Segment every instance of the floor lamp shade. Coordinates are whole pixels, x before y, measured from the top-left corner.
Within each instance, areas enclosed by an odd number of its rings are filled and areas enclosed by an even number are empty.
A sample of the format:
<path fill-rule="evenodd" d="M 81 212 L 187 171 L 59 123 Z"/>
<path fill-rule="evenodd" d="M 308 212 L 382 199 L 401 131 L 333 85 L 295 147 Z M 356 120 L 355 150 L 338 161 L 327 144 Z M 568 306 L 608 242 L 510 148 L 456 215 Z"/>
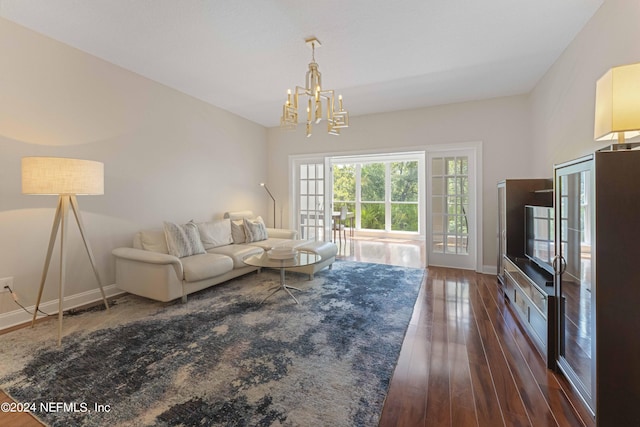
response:
<path fill-rule="evenodd" d="M 621 143 L 627 138 L 631 138 L 640 134 L 640 63 L 613 67 L 597 81 L 596 92 L 594 138 L 598 141 L 616 139 Z"/>
<path fill-rule="evenodd" d="M 100 162 L 77 159 L 49 157 L 24 157 L 22 161 L 22 194 L 29 194 L 58 195 L 63 194 L 86 195 L 104 195 L 104 164 Z"/>

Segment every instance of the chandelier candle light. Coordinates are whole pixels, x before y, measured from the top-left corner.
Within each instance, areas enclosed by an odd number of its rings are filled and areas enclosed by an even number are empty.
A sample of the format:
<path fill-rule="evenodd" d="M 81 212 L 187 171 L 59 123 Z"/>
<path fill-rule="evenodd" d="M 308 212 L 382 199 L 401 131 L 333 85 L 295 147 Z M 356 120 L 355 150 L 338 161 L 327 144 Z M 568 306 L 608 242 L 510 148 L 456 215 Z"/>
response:
<path fill-rule="evenodd" d="M 294 95 L 289 88 L 287 94 L 287 99 L 283 107 L 283 113 L 281 119 L 281 127 L 285 129 L 295 129 L 298 124 L 298 112 L 300 97 L 303 96 L 302 104 L 306 106 L 306 137 L 312 136 L 312 122 L 319 123 L 323 118 L 323 112 L 326 111 L 326 116 L 328 133 L 332 135 L 340 135 L 340 129 L 348 127 L 349 118 L 348 113 L 343 107 L 342 95 L 338 95 L 338 110 L 335 109 L 335 97 L 334 90 L 322 90 L 321 74 L 315 61 L 315 47 L 322 47 L 320 42 L 315 36 L 304 40 L 312 48 L 312 60 L 309 64 L 309 69 L 306 75 L 305 87 L 296 86 Z M 323 110 L 323 100 L 327 103 Z M 305 103 L 304 97 L 308 97 Z"/>

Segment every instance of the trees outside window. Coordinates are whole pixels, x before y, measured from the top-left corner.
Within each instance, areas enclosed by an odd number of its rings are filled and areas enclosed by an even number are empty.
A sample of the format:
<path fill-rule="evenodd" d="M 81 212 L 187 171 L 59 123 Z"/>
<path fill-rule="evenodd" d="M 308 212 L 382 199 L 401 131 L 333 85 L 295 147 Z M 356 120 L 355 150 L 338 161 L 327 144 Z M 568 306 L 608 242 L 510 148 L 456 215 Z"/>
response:
<path fill-rule="evenodd" d="M 334 210 L 339 211 L 342 206 L 346 205 L 349 211 L 356 213 L 356 222 L 360 229 L 369 230 L 419 232 L 419 160 L 394 161 L 391 157 L 388 161 L 341 164 L 333 164 L 333 176 Z"/>

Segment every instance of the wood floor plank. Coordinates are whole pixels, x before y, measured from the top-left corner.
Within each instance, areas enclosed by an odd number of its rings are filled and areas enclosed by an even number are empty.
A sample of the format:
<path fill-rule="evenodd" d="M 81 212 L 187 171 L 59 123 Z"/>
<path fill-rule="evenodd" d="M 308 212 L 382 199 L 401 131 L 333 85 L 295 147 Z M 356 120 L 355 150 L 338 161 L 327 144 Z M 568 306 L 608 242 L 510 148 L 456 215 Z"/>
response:
<path fill-rule="evenodd" d="M 469 312 L 471 321 L 468 335 L 467 336 L 467 345 L 471 375 L 474 391 L 478 422 L 480 426 L 495 426 L 506 425 L 501 406 L 495 387 L 482 340 L 479 323 L 472 306 Z"/>
<path fill-rule="evenodd" d="M 469 285 L 468 281 L 464 280 L 455 282 L 455 298 L 448 298 L 446 303 L 448 326 L 448 348 L 450 371 L 450 396 L 452 412 L 451 420 L 453 426 L 478 426 L 478 420 L 476 414 L 472 383 L 466 344 L 466 338 L 469 326 L 469 303 L 468 299 Z"/>
<path fill-rule="evenodd" d="M 451 425 L 451 409 L 449 375 L 449 365 L 446 320 L 446 310 L 443 290 L 444 282 L 437 278 L 428 278 L 426 283 L 431 294 L 433 318 L 432 319 L 433 327 L 430 344 L 431 349 L 430 353 L 429 378 L 427 393 L 425 419 L 430 423 L 427 425 L 447 426 Z"/>

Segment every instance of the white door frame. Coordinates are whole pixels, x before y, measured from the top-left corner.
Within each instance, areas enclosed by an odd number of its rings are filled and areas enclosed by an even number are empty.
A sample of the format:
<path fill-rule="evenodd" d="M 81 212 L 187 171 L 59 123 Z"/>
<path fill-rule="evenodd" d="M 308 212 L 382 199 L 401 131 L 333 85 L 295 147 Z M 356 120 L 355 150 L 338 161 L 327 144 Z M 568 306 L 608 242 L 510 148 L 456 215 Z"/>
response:
<path fill-rule="evenodd" d="M 432 264 L 429 256 L 432 249 L 432 210 L 430 205 L 432 198 L 431 173 L 431 158 L 445 155 L 450 153 L 454 156 L 457 151 L 461 154 L 469 154 L 470 167 L 473 166 L 475 184 L 470 192 L 470 205 L 475 204 L 473 211 L 473 217 L 469 229 L 470 233 L 468 238 L 476 240 L 472 242 L 475 251 L 472 269 L 478 272 L 483 272 L 483 217 L 482 213 L 483 209 L 482 196 L 483 183 L 482 156 L 482 141 L 473 142 L 430 145 L 425 147 L 426 163 L 425 173 L 426 173 L 427 200 L 426 219 L 427 230 L 426 239 L 427 265 L 442 265 L 440 262 Z M 454 262 L 445 266 L 456 268 L 462 268 Z"/>
<path fill-rule="evenodd" d="M 297 224 L 294 217 L 297 204 L 293 199 L 295 180 L 294 162 L 303 160 L 323 162 L 327 157 L 385 153 L 392 152 L 397 153 L 414 151 L 425 151 L 425 162 L 429 154 L 444 151 L 470 149 L 475 153 L 476 182 L 475 191 L 476 213 L 475 211 L 476 263 L 475 271 L 483 273 L 483 154 L 483 141 L 471 141 L 469 142 L 427 145 L 396 147 L 391 149 L 355 150 L 351 151 L 311 153 L 299 155 L 289 155 L 289 169 L 290 173 L 289 186 L 289 224 Z M 431 219 L 430 210 L 425 208 L 422 215 L 426 225 L 426 236 L 430 236 L 430 223 Z M 430 173 L 430 166 L 425 163 L 425 171 L 427 178 Z M 325 191 L 325 201 L 330 200 Z M 426 188 L 430 187 L 430 182 L 426 182 Z M 427 200 L 432 196 L 428 193 Z M 327 185 L 327 178 L 324 185 Z"/>

